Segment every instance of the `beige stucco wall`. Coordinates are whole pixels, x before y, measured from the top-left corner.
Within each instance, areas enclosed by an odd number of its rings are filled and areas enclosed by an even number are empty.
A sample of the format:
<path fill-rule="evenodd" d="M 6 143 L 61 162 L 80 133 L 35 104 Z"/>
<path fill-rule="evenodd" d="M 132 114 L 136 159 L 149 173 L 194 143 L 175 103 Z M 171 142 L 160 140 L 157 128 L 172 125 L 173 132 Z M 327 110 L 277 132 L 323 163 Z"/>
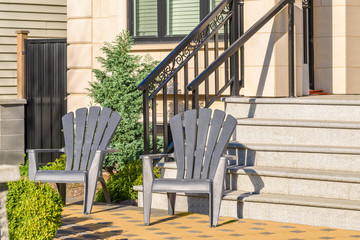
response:
<path fill-rule="evenodd" d="M 360 0 L 314 0 L 314 6 L 315 36 L 314 40 L 315 50 L 315 77 L 316 89 L 321 88 L 328 92 L 335 93 L 360 93 L 360 86 L 357 75 L 360 70 L 360 46 L 359 42 L 360 34 L 359 24 L 352 24 L 360 22 Z M 68 95 L 68 111 L 92 104 L 91 100 L 87 95 L 88 82 L 94 80 L 91 70 L 100 67 L 96 59 L 101 53 L 100 48 L 105 41 L 112 41 L 119 32 L 127 27 L 127 0 L 68 0 L 68 55 Z M 288 95 L 288 62 L 287 9 L 285 9 L 267 24 L 250 40 L 245 44 L 245 88 L 241 90 L 241 94 L 248 96 L 280 97 Z M 302 12 L 302 0 L 296 0 L 295 9 L 295 61 L 296 95 L 301 96 L 307 93 L 307 72 L 303 65 Z M 275 5 L 278 0 L 245 0 L 245 31 L 271 8 Z M 137 43 L 133 48 L 132 53 L 142 55 L 151 54 L 155 60 L 162 60 L 178 43 Z M 200 68 L 203 68 L 203 53 L 199 54 Z M 179 82 L 183 81 L 182 74 L 179 74 Z M 179 87 L 179 94 L 183 93 L 183 87 Z M 219 69 L 222 77 L 223 69 Z M 213 84 L 209 92 L 213 92 Z M 192 68 L 190 63 L 190 73 Z"/>
<path fill-rule="evenodd" d="M 314 13 L 314 23 L 315 32 L 314 36 L 315 62 L 315 85 L 317 89 L 323 89 L 327 92 L 338 94 L 360 94 L 360 79 L 359 81 L 360 72 L 360 0 L 318 0 L 314 2 L 315 6 Z"/>
<path fill-rule="evenodd" d="M 68 8 L 68 48 L 68 88 L 67 90 L 70 95 L 68 97 L 68 112 L 80 107 L 92 105 L 92 101 L 87 95 L 88 82 L 94 80 L 92 69 L 100 67 L 96 59 L 101 53 L 100 49 L 105 41 L 109 42 L 113 41 L 115 37 L 122 29 L 126 29 L 126 0 L 67 0 Z"/>

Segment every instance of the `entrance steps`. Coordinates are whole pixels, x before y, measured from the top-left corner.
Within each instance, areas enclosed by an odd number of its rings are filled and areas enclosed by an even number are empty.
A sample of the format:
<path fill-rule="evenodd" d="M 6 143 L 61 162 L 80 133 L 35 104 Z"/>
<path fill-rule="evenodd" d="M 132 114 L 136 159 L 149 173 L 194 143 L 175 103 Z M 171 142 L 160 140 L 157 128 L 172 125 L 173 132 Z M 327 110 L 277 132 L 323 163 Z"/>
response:
<path fill-rule="evenodd" d="M 226 190 L 222 203 L 221 214 L 225 216 L 285 222 L 348 229 L 360 231 L 360 97 L 317 96 L 317 97 L 266 99 L 234 98 L 226 98 L 225 103 L 226 112 L 237 118 L 238 124 L 232 141 L 229 145 L 229 153 L 237 156 L 237 160 L 231 162 L 227 169 Z M 193 212 L 206 213 L 208 208 L 206 196 L 200 195 L 178 194 L 176 210 Z M 157 193 L 153 195 L 153 208 L 167 209 L 166 194 Z M 174 177 L 176 173 L 176 164 L 169 162 L 162 165 L 165 177 Z M 138 185 L 139 195 L 139 205 L 142 206 L 142 188 Z"/>

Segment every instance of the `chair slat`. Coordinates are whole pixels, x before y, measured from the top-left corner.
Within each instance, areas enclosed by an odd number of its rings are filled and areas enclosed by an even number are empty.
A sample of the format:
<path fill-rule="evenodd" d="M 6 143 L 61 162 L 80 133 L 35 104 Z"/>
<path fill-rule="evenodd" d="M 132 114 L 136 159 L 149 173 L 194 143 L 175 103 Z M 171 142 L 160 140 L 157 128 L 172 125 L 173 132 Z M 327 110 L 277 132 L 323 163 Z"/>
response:
<path fill-rule="evenodd" d="M 210 127 L 210 131 L 208 139 L 207 147 L 206 149 L 204 162 L 201 177 L 201 179 L 207 179 L 208 177 L 209 168 L 215 146 L 218 140 L 219 133 L 221 129 L 225 114 L 224 112 L 219 110 L 215 110 L 213 116 Z"/>
<path fill-rule="evenodd" d="M 74 151 L 74 114 L 75 113 L 71 112 L 63 116 L 62 119 L 63 131 L 65 143 L 66 162 L 66 166 L 65 170 L 72 170 Z"/>
<path fill-rule="evenodd" d="M 236 126 L 237 122 L 235 118 L 229 115 L 228 115 L 223 125 L 222 130 L 217 143 L 214 151 L 212 155 L 212 160 L 210 165 L 210 169 L 209 178 L 212 179 L 214 178 L 217 167 L 221 156 L 224 152 L 225 151 L 230 138 Z"/>
<path fill-rule="evenodd" d="M 184 170 L 185 166 L 184 159 L 184 140 L 182 123 L 181 114 L 177 114 L 179 115 L 176 115 L 170 119 L 170 125 L 173 138 L 174 147 L 175 151 L 175 156 L 177 164 L 177 179 L 182 179 L 184 176 Z"/>
<path fill-rule="evenodd" d="M 86 108 L 82 108 L 77 110 L 76 111 L 75 115 L 76 113 L 75 123 L 76 127 L 75 142 L 75 156 L 73 169 L 75 170 L 79 170 L 81 157 L 82 155 L 82 150 L 84 139 L 86 125 L 87 113 L 88 109 Z"/>
<path fill-rule="evenodd" d="M 100 144 L 98 149 L 100 150 L 104 150 L 108 147 L 118 125 L 121 119 L 120 114 L 116 113 L 118 112 L 113 112 L 108 122 L 108 123 L 107 127 Z"/>
<path fill-rule="evenodd" d="M 81 163 L 80 170 L 86 170 L 88 165 L 89 157 L 92 144 L 94 137 L 94 135 L 97 124 L 100 111 L 101 107 L 90 107 L 88 116 L 87 120 L 87 124 L 85 137 L 84 142 L 82 153 Z"/>
<path fill-rule="evenodd" d="M 190 179 L 192 178 L 193 173 L 194 157 L 195 145 L 196 141 L 197 123 L 197 111 L 194 109 L 187 111 L 184 114 L 185 137 L 185 157 L 186 169 L 185 178 Z"/>
<path fill-rule="evenodd" d="M 100 117 L 99 117 L 95 135 L 93 143 L 91 147 L 90 158 L 89 158 L 91 162 L 95 154 L 98 149 L 99 146 L 105 130 L 111 113 L 112 111 L 111 109 L 104 107 L 103 106 L 101 113 Z M 90 162 L 89 161 L 88 166 L 92 163 Z"/>
<path fill-rule="evenodd" d="M 196 150 L 194 168 L 193 178 L 196 179 L 200 179 L 203 161 L 204 154 L 209 126 L 212 110 L 207 108 L 199 109 L 198 128 L 197 139 Z"/>

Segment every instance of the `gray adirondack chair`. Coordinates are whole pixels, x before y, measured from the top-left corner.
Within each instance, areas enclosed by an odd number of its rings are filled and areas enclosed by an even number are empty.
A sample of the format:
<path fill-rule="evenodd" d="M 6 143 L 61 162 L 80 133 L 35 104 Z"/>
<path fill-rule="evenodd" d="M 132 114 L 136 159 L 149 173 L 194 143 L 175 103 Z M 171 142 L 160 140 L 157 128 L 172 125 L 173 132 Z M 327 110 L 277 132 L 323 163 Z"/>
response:
<path fill-rule="evenodd" d="M 212 109 L 200 109 L 198 117 L 195 109 L 186 111 L 182 114 L 178 114 L 170 119 L 170 125 L 173 138 L 174 150 L 174 154 L 161 154 L 143 155 L 143 194 L 144 216 L 144 224 L 149 226 L 150 214 L 151 210 L 152 192 L 167 192 L 168 202 L 168 214 L 173 216 L 175 208 L 176 192 L 195 193 L 205 193 L 209 194 L 209 207 L 210 227 L 216 227 L 220 210 L 220 206 L 223 194 L 226 165 L 227 160 L 224 154 L 228 143 L 236 125 L 236 119 L 229 115 L 225 118 L 225 112 L 216 109 L 211 119 Z M 177 172 L 176 179 L 165 179 L 167 178 L 154 179 L 153 170 L 153 161 L 162 157 L 169 158 L 174 158 L 177 165 Z"/>
<path fill-rule="evenodd" d="M 116 112 L 108 108 L 90 107 L 89 112 L 87 108 L 81 108 L 76 111 L 76 117 L 74 120 L 74 112 L 69 112 L 62 117 L 63 130 L 65 142 L 65 147 L 61 149 L 27 149 L 29 162 L 29 180 L 44 182 L 51 182 L 56 183 L 63 198 L 66 203 L 66 183 L 84 183 L 84 199 L 83 214 L 90 214 L 92 209 L 97 181 L 100 181 L 104 190 L 106 201 L 110 204 L 110 198 L 105 181 L 102 176 L 102 167 L 103 161 L 107 153 L 115 151 L 108 148 L 117 127 L 121 119 L 120 115 Z M 64 171 L 39 170 L 37 155 L 42 152 L 66 152 L 66 166 Z"/>

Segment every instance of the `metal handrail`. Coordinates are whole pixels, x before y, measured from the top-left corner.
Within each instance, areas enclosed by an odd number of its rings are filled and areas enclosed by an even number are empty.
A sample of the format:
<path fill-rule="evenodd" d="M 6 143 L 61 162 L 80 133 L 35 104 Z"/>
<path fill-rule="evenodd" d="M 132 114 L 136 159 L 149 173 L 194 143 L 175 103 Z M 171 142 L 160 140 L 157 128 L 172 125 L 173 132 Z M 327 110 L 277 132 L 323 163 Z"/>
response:
<path fill-rule="evenodd" d="M 198 34 L 202 32 L 215 17 L 225 9 L 225 7 L 233 0 L 224 0 L 213 9 L 192 31 L 191 31 L 169 55 L 137 86 L 138 90 L 144 91 L 158 77 L 160 73 L 164 71 L 168 65 L 172 63 L 177 56 L 192 42 Z"/>
<path fill-rule="evenodd" d="M 251 27 L 239 38 L 226 50 L 212 63 L 201 73 L 186 87 L 190 91 L 194 90 L 217 69 L 228 59 L 253 36 L 257 32 L 270 20 L 284 8 L 287 4 L 292 4 L 292 10 L 295 0 L 283 0 L 278 3 L 271 9 L 260 19 Z M 293 17 L 293 10 L 288 12 Z M 293 31 L 293 26 L 289 30 Z M 290 96 L 294 94 L 290 92 Z M 288 88 L 293 87 L 292 85 Z M 289 73 L 289 75 L 294 73 Z M 291 21 L 291 19 L 288 20 Z M 291 36 L 288 37 L 291 38 Z M 291 52 L 288 53 L 291 54 Z M 293 18 L 292 21 L 293 23 Z M 290 28 L 290 23 L 289 26 Z"/>

